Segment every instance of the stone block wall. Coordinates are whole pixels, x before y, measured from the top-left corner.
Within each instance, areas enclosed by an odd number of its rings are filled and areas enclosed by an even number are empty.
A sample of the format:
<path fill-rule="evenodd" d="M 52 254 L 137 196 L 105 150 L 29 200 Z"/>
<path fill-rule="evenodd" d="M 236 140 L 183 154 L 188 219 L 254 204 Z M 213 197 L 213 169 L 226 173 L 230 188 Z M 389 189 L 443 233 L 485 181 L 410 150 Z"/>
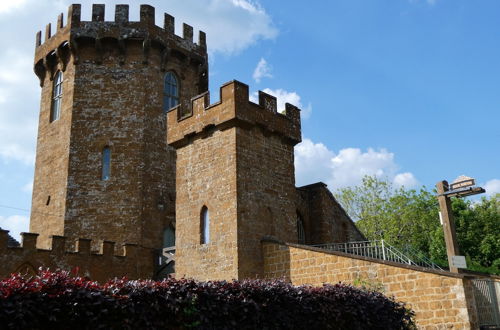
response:
<path fill-rule="evenodd" d="M 177 239 L 176 248 L 176 276 L 186 276 L 201 279 L 240 279 L 261 276 L 263 271 L 260 241 L 263 237 L 271 234 L 288 241 L 297 241 L 293 153 L 293 146 L 300 141 L 300 121 L 298 109 L 288 104 L 285 114 L 277 113 L 275 97 L 260 92 L 258 105 L 249 101 L 248 86 L 234 80 L 221 87 L 220 102 L 210 105 L 207 93 L 193 99 L 190 108 L 184 109 L 182 105 L 168 113 L 167 137 L 168 143 L 177 149 L 176 210 Z M 211 243 L 200 244 L 200 214 L 202 206 L 207 206 L 210 213 Z"/>
<path fill-rule="evenodd" d="M 36 153 L 36 162 L 32 198 L 30 232 L 42 233 L 38 243 L 42 247 L 47 249 L 50 245 L 49 235 L 64 235 L 64 219 L 66 212 L 66 202 L 71 129 L 73 97 L 75 70 L 74 66 L 67 66 L 65 62 L 53 60 L 53 68 L 41 77 L 40 84 L 42 84 Z M 54 76 L 58 70 L 63 70 L 64 67 L 62 88 L 63 96 L 60 111 L 60 119 L 50 122 Z M 70 62 L 70 58 L 63 58 Z"/>
<path fill-rule="evenodd" d="M 0 230 L 0 278 L 4 278 L 15 272 L 23 274 L 34 275 L 40 267 L 47 268 L 54 270 L 77 271 L 78 275 L 88 277 L 101 283 L 116 277 L 126 277 L 130 279 L 147 279 L 153 277 L 155 268 L 155 258 L 153 250 L 141 247 L 134 244 L 124 244 L 120 255 L 114 255 L 115 243 L 107 241 L 101 242 L 99 251 L 91 250 L 91 239 L 76 239 L 75 249 L 68 249 L 65 237 L 52 235 L 50 249 L 40 249 L 36 248 L 38 234 L 28 233 L 22 233 L 22 243 L 20 247 L 7 247 L 8 231 Z"/>
<path fill-rule="evenodd" d="M 303 219 L 306 239 L 305 243 L 309 245 L 331 243 L 338 243 L 367 240 L 358 229 L 339 203 L 336 200 L 333 195 L 323 182 L 316 183 L 296 188 L 297 210 L 298 214 Z"/>
<path fill-rule="evenodd" d="M 253 278 L 262 276 L 263 270 L 263 259 L 261 251 L 258 247 L 262 238 L 266 236 L 272 236 L 291 242 L 298 242 L 296 208 L 294 197 L 295 190 L 294 179 L 293 145 L 284 143 L 281 136 L 266 134 L 266 130 L 256 127 L 251 129 L 237 128 L 237 135 L 238 215 L 238 251 L 240 262 L 238 271 L 240 278 Z"/>
<path fill-rule="evenodd" d="M 210 138 L 197 139 L 192 143 L 177 151 L 176 208 L 176 277 L 191 277 L 201 280 L 229 279 L 238 278 L 237 226 L 236 220 L 237 212 L 236 187 L 236 133 L 234 129 L 222 131 L 213 131 Z M 210 222 L 209 226 L 210 230 L 209 243 L 201 244 L 201 214 L 203 206 L 208 209 Z"/>
<path fill-rule="evenodd" d="M 352 284 L 356 281 L 364 281 L 383 286 L 385 295 L 394 296 L 396 300 L 406 302 L 416 313 L 416 318 L 419 329 L 477 329 L 477 317 L 472 292 L 470 285 L 471 278 L 465 275 L 439 271 L 433 271 L 419 267 L 408 266 L 361 257 L 347 255 L 343 253 L 326 251 L 319 249 L 267 240 L 262 243 L 264 258 L 264 273 L 266 278 L 286 278 L 296 285 L 322 285 L 326 283 L 334 284 L 339 282 Z"/>

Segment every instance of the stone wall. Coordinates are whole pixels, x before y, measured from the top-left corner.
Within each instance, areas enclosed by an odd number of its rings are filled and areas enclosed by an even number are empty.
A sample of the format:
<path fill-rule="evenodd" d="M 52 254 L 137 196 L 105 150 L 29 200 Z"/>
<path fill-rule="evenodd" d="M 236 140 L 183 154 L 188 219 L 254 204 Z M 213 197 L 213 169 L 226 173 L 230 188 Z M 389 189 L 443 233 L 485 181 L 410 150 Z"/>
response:
<path fill-rule="evenodd" d="M 77 239 L 75 249 L 68 249 L 66 245 L 66 238 L 61 236 L 51 236 L 50 249 L 40 249 L 36 248 L 38 234 L 22 233 L 22 242 L 21 247 L 7 247 L 8 231 L 0 230 L 0 279 L 6 277 L 15 272 L 23 274 L 34 275 L 40 267 L 56 270 L 76 271 L 78 275 L 88 277 L 93 280 L 103 282 L 116 277 L 120 278 L 125 276 L 130 279 L 153 278 L 155 257 L 151 249 L 143 248 L 134 244 L 124 244 L 120 255 L 114 255 L 114 242 L 105 241 L 100 243 L 100 250 L 97 252 L 91 251 L 91 239 Z"/>
<path fill-rule="evenodd" d="M 176 277 L 191 277 L 201 280 L 230 279 L 238 277 L 237 226 L 235 221 L 237 212 L 236 187 L 236 133 L 234 128 L 223 131 L 214 131 L 210 138 L 199 139 L 177 151 L 176 208 Z M 201 244 L 201 213 L 204 206 L 208 209 L 210 221 L 210 228 L 209 243 Z"/>
<path fill-rule="evenodd" d="M 339 203 L 336 200 L 325 183 L 319 182 L 297 188 L 297 212 L 303 220 L 305 229 L 305 244 L 311 245 L 313 244 L 336 243 L 354 241 L 362 241 L 366 239 L 358 229 Z"/>
<path fill-rule="evenodd" d="M 420 329 L 474 329 L 478 328 L 473 296 L 470 282 L 471 278 L 465 275 L 439 271 L 433 271 L 419 267 L 407 266 L 395 263 L 360 257 L 293 244 L 287 244 L 268 240 L 263 242 L 265 278 L 286 278 L 296 285 L 321 285 L 325 283 L 330 283 L 334 284 L 340 282 L 352 284 L 356 281 L 371 283 L 378 286 L 383 286 L 385 294 L 394 296 L 396 300 L 406 302 L 416 313 L 416 319 Z"/>
<path fill-rule="evenodd" d="M 62 70 L 63 64 L 57 63 L 54 68 L 53 72 L 48 72 L 41 82 L 41 95 L 36 154 L 36 162 L 33 187 L 30 228 L 31 232 L 43 233 L 37 243 L 42 247 L 47 249 L 50 245 L 49 235 L 64 235 L 64 216 L 66 212 L 66 202 L 69 156 L 73 98 L 73 83 L 75 72 L 74 66 L 69 65 L 63 73 L 62 91 L 63 95 L 60 112 L 60 118 L 52 122 L 50 120 L 52 103 L 53 81 L 54 76 L 58 70 Z"/>
<path fill-rule="evenodd" d="M 236 81 L 221 86 L 221 102 L 210 105 L 207 93 L 194 98 L 190 108 L 184 110 L 182 105 L 168 113 L 168 143 L 177 148 L 176 213 L 177 236 L 176 251 L 176 276 L 186 276 L 201 279 L 244 279 L 262 275 L 263 268 L 260 241 L 264 236 L 273 235 L 288 241 L 297 241 L 293 156 L 293 146 L 300 141 L 300 122 L 298 109 L 288 104 L 286 114 L 276 113 L 276 98 L 260 92 L 259 105 L 249 101 L 248 86 Z M 207 206 L 210 213 L 210 243 L 200 244 L 200 214 L 203 206 Z"/>

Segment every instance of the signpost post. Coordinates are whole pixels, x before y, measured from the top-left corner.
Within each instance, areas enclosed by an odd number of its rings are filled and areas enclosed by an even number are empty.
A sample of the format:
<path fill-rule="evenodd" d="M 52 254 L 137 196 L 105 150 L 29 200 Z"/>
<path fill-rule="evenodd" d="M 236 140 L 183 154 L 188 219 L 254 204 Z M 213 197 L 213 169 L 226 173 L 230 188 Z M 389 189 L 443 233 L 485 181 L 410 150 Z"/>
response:
<path fill-rule="evenodd" d="M 436 184 L 438 194 L 437 196 L 440 208 L 440 218 L 442 222 L 445 239 L 448 260 L 450 272 L 458 273 L 460 268 L 466 268 L 464 256 L 460 256 L 456 235 L 455 225 L 451 208 L 451 197 L 464 197 L 486 192 L 482 187 L 475 187 L 475 180 L 472 178 L 464 176 L 459 176 L 450 186 L 447 181 L 441 181 Z"/>

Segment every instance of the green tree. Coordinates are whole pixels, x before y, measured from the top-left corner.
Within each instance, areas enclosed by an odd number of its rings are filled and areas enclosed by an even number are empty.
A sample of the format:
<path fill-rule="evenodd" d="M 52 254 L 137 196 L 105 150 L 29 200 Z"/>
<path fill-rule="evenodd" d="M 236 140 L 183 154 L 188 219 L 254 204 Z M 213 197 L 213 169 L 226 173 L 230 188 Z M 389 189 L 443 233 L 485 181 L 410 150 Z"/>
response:
<path fill-rule="evenodd" d="M 442 227 L 439 222 L 439 208 L 435 191 L 429 191 L 424 187 L 418 190 L 401 188 L 394 188 L 387 179 L 382 179 L 372 176 L 365 176 L 359 186 L 343 188 L 336 193 L 336 198 L 343 206 L 348 214 L 355 220 L 358 227 L 370 241 L 383 239 L 392 245 L 402 249 L 410 246 L 420 254 L 429 257 L 437 263 L 446 266 L 447 262 L 446 249 Z M 500 194 L 487 198 L 482 198 L 480 202 L 473 203 L 469 200 L 459 199 L 452 199 L 452 208 L 456 225 L 458 243 L 462 254 L 466 255 L 470 269 L 496 273 L 500 273 Z"/>
<path fill-rule="evenodd" d="M 500 265 L 500 194 L 487 198 L 483 197 L 480 202 L 474 203 L 470 201 L 461 199 L 454 199 L 451 203 L 457 229 L 457 237 L 460 249 L 462 254 L 466 255 L 471 262 L 469 268 L 480 271 L 486 271 L 499 273 Z"/>
<path fill-rule="evenodd" d="M 349 215 L 355 220 L 358 227 L 370 241 L 383 239 L 395 247 L 404 247 L 408 245 L 423 251 L 428 252 L 432 238 L 432 231 L 439 226 L 437 200 L 433 194 L 423 188 L 418 191 L 401 188 L 395 189 L 389 181 L 366 175 L 359 186 L 343 188 L 338 191 L 336 197 L 346 210 Z"/>

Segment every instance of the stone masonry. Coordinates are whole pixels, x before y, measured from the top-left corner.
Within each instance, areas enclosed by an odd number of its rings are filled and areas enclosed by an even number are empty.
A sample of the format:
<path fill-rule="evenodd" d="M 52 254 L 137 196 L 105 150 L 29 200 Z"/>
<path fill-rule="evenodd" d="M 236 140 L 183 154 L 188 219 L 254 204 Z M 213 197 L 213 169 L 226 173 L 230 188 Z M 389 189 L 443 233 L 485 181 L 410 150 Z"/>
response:
<path fill-rule="evenodd" d="M 326 243 L 336 243 L 356 241 L 362 241 L 366 239 L 354 224 L 352 220 L 347 214 L 324 183 L 321 182 L 296 188 L 297 200 L 297 211 L 299 216 L 303 219 L 305 231 L 305 243 L 310 245 Z"/>
<path fill-rule="evenodd" d="M 351 284 L 358 280 L 374 283 L 382 286 L 386 295 L 393 295 L 397 300 L 406 302 L 416 313 L 416 320 L 420 329 L 477 329 L 477 317 L 474 299 L 470 282 L 473 276 L 440 271 L 435 271 L 420 267 L 412 266 L 405 266 L 401 264 L 356 256 L 270 240 L 263 242 L 265 278 L 286 278 L 296 285 L 320 285 L 339 282 Z"/>
<path fill-rule="evenodd" d="M 82 21 L 80 17 L 80 5 L 70 5 L 67 22 L 64 26 L 62 13 L 59 17 L 56 32 L 52 37 L 50 24 L 46 28 L 45 41 L 41 43 L 41 33 L 37 34 L 35 57 L 35 71 L 40 79 L 42 91 L 30 231 L 40 233 L 39 246 L 47 249 L 52 234 L 63 235 L 69 238 L 89 237 L 120 242 L 136 243 L 149 247 L 161 248 L 163 230 L 168 226 L 174 226 L 175 176 L 175 151 L 167 146 L 165 139 L 166 124 L 163 103 L 164 74 L 173 71 L 179 79 L 181 104 L 186 103 L 194 96 L 208 89 L 208 71 L 205 34 L 200 31 L 198 44 L 193 43 L 193 28 L 185 24 L 182 38 L 174 34 L 174 18 L 166 13 L 163 27 L 155 26 L 154 7 L 141 5 L 139 22 L 129 22 L 127 5 L 116 5 L 115 21 L 104 22 L 105 5 L 92 5 L 92 21 Z M 61 117 L 51 123 L 49 119 L 52 102 L 53 78 L 59 70 L 64 74 Z M 109 180 L 101 180 L 101 154 L 104 147 L 111 148 L 111 174 Z"/>
<path fill-rule="evenodd" d="M 261 92 L 258 105 L 249 101 L 248 86 L 236 81 L 223 85 L 219 103 L 209 105 L 208 94 L 202 95 L 193 100 L 192 111 L 187 117 L 181 106 L 168 113 L 167 141 L 177 149 L 176 207 L 177 240 L 176 271 L 177 275 L 206 279 L 215 277 L 223 279 L 255 277 L 262 274 L 262 257 L 259 247 L 261 238 L 272 234 L 288 241 L 297 241 L 293 151 L 293 146 L 300 141 L 300 127 L 299 110 L 289 104 L 284 114 L 276 112 L 276 98 Z M 208 244 L 200 244 L 200 213 L 203 206 L 210 210 L 212 239 Z"/>
<path fill-rule="evenodd" d="M 38 234 L 22 233 L 22 243 L 20 247 L 12 247 L 7 245 L 8 235 L 7 231 L 0 230 L 0 258 L 1 262 L 0 273 L 0 278 L 8 277 L 12 272 L 18 272 L 22 274 L 35 275 L 40 267 L 48 268 L 52 270 L 61 269 L 70 271 L 81 276 L 85 276 L 97 281 L 103 282 L 115 277 L 126 277 L 130 279 L 148 278 L 154 269 L 151 250 L 132 244 L 124 244 L 119 254 L 114 253 L 115 243 L 106 241 L 100 242 L 98 252 L 91 251 L 91 239 L 76 239 L 75 249 L 69 249 L 65 237 L 52 235 L 50 249 L 37 249 L 37 242 Z"/>
<path fill-rule="evenodd" d="M 172 267 L 163 267 L 157 256 L 166 245 L 177 254 L 177 274 L 203 278 L 244 278 L 264 275 L 260 240 L 265 236 L 292 242 L 299 241 L 299 222 L 303 228 L 302 243 L 314 244 L 364 239 L 323 183 L 295 188 L 293 148 L 301 139 L 299 110 L 288 103 L 283 114 L 276 110 L 276 97 L 259 92 L 259 105 L 248 101 L 248 86 L 234 81 L 221 87 L 221 101 L 210 105 L 208 98 L 208 64 L 206 35 L 200 30 L 197 43 L 193 43 L 193 28 L 184 23 L 182 38 L 174 33 L 174 18 L 165 13 L 162 27 L 155 25 L 155 8 L 141 4 L 139 21 L 130 21 L 128 5 L 116 5 L 114 21 L 104 21 L 105 5 L 93 5 L 91 21 L 81 20 L 81 5 L 70 5 L 66 23 L 60 14 L 54 32 L 50 24 L 46 27 L 43 41 L 41 32 L 36 33 L 34 70 L 40 81 L 41 99 L 30 231 L 37 234 L 36 245 L 46 255 L 53 245 L 53 237 L 64 239 L 68 251 L 77 251 L 79 241 L 91 240 L 91 252 L 98 253 L 103 241 L 121 244 L 137 244 L 148 253 L 144 267 L 150 271 L 150 278 L 174 271 Z M 173 74 L 178 80 L 178 106 L 167 115 L 164 100 L 167 74 Z M 212 241 L 208 244 L 200 244 L 200 210 L 204 206 L 210 210 Z M 52 117 L 57 77 L 62 75 L 60 116 Z M 109 150 L 109 177 L 103 178 L 105 149 Z M 5 258 L 14 253 L 18 261 L 24 255 L 7 248 Z M 50 267 L 65 267 L 68 263 L 56 263 L 53 257 Z M 1 270 L 6 273 L 19 268 L 10 266 Z"/>
<path fill-rule="evenodd" d="M 182 38 L 174 33 L 174 18 L 166 13 L 162 27 L 156 26 L 154 7 L 141 5 L 139 22 L 129 21 L 128 5 L 116 5 L 114 21 L 104 21 L 105 5 L 93 5 L 91 22 L 81 20 L 80 5 L 70 5 L 66 25 L 60 14 L 53 36 L 50 24 L 46 27 L 43 43 L 41 31 L 36 36 L 34 70 L 42 86 L 30 233 L 24 233 L 21 246 L 10 241 L 8 233 L 0 229 L 0 278 L 15 272 L 34 274 L 41 267 L 70 270 L 77 269 L 80 274 L 102 282 L 112 277 L 159 278 L 167 274 L 205 280 L 258 278 L 286 278 L 294 284 L 352 283 L 359 279 L 381 284 L 387 293 L 409 304 L 416 311 L 419 327 L 426 329 L 477 329 L 478 319 L 470 275 L 436 271 L 319 249 L 307 245 L 366 240 L 323 182 L 295 188 L 294 146 L 301 141 L 300 110 L 291 104 L 278 110 L 276 97 L 260 92 L 258 103 L 249 102 L 249 86 L 237 81 L 226 83 L 220 89 L 220 101 L 210 104 L 208 89 L 208 60 L 205 34 L 200 31 L 198 41 L 193 43 L 193 28 L 184 23 Z M 175 108 L 165 101 L 169 75 L 176 77 L 178 94 Z M 63 74 L 60 116 L 54 119 L 51 114 L 57 89 L 55 82 Z M 206 228 L 210 233 L 208 242 L 202 238 Z M 110 150 L 108 164 L 104 159 L 104 150 Z"/>
<path fill-rule="evenodd" d="M 322 243 L 363 238 L 350 219 L 336 209 L 341 209 L 323 183 L 307 187 L 295 188 L 293 146 L 301 141 L 299 109 L 287 103 L 284 113 L 278 112 L 276 98 L 259 91 L 259 105 L 249 101 L 248 85 L 234 81 L 221 86 L 220 102 L 210 105 L 207 92 L 193 99 L 191 108 L 185 109 L 180 105 L 168 113 L 167 142 L 177 149 L 176 206 L 177 239 L 176 248 L 176 275 L 203 279 L 224 279 L 261 277 L 263 273 L 263 261 L 261 251 L 258 247 L 263 237 L 273 237 L 290 242 L 298 242 L 297 222 L 298 214 L 303 219 L 306 229 L 306 242 Z M 200 244 L 201 226 L 201 209 L 207 206 L 211 216 L 210 230 L 213 234 L 208 244 Z"/>

